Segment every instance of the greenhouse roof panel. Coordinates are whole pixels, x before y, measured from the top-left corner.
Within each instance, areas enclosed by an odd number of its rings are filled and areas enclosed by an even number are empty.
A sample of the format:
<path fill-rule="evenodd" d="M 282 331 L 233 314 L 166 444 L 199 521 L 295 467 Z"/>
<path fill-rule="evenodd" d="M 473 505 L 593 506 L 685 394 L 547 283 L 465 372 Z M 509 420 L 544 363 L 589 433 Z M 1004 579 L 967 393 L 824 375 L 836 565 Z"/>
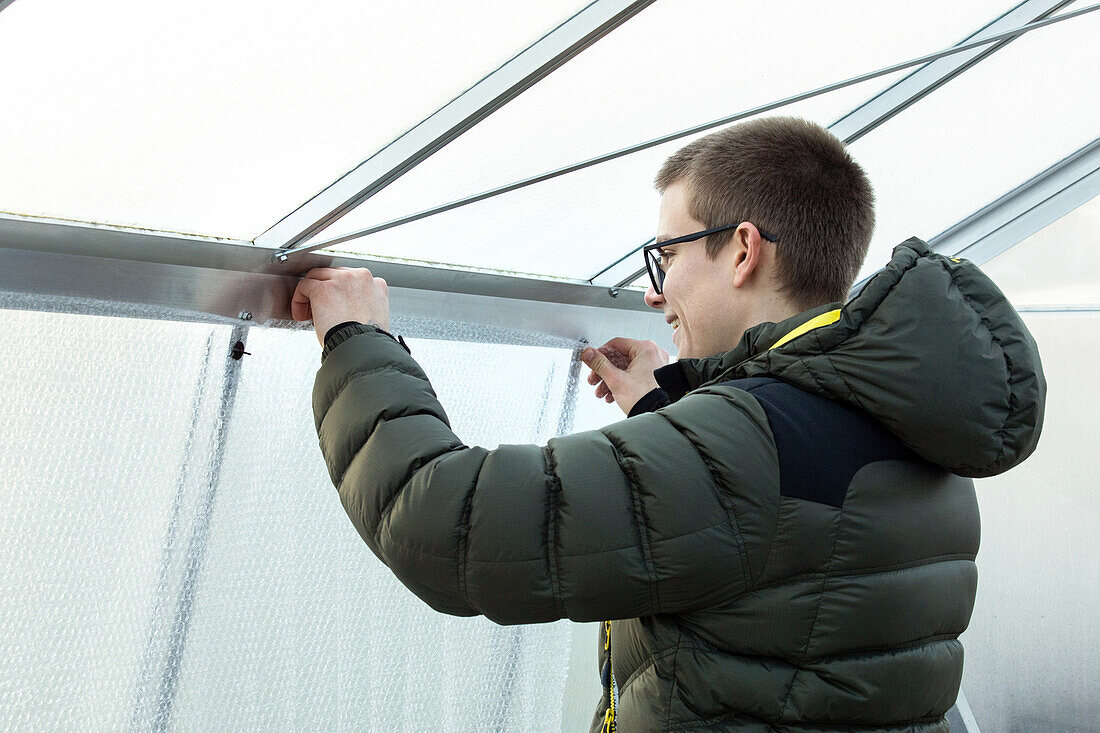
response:
<path fill-rule="evenodd" d="M 699 135 L 672 142 L 492 198 L 332 247 L 331 251 L 376 256 L 405 258 L 425 262 L 476 267 L 584 281 L 654 235 L 659 197 L 653 187 L 653 178 L 664 159 Z M 790 106 L 791 113 L 826 124 L 882 87 L 879 79 Z M 337 231 L 354 213 L 328 231 Z"/>
<path fill-rule="evenodd" d="M 887 8 L 871 1 L 828 6 L 807 2 L 754 6 L 710 0 L 684 0 L 674 3 L 656 3 L 381 192 L 320 235 L 329 238 L 688 127 L 952 45 L 1003 13 L 1009 5 L 1001 1 L 970 4 Z M 516 249 L 526 246 L 479 225 L 477 240 L 468 242 L 455 233 L 438 243 L 424 226 L 418 235 L 374 236 L 340 249 L 481 266 L 502 258 L 510 262 L 505 268 L 558 276 L 588 277 L 600 268 L 593 262 L 569 272 L 524 258 Z M 873 96 L 897 76 L 829 95 L 829 100 L 811 110 L 783 109 L 776 113 L 802 113 L 826 125 Z M 642 230 L 648 236 L 653 218 L 650 183 L 663 154 L 631 170 L 632 179 L 612 178 L 641 190 L 645 220 Z M 478 207 L 480 219 L 504 223 L 503 231 L 539 227 L 535 221 L 508 223 L 509 218 L 528 216 L 525 210 L 510 211 L 513 198 L 509 196 Z M 583 200 L 614 196 L 582 180 L 583 174 L 568 174 Z M 599 252 L 606 265 L 641 242 L 631 236 Z M 540 184 L 540 197 L 572 215 L 571 200 L 556 199 L 551 184 Z M 602 229 L 620 230 L 632 220 L 609 208 Z M 489 252 L 494 243 L 504 254 Z"/>
<path fill-rule="evenodd" d="M 125 0 L 91 3 L 74 0 L 15 2 L 0 16 L 0 67 L 6 70 L 4 96 L 9 112 L 0 118 L 0 211 L 229 237 L 249 240 L 584 6 L 583 0 L 484 0 L 475 4 L 440 3 L 429 0 L 386 4 L 323 0 L 314 3 L 200 0 L 182 5 Z"/>
<path fill-rule="evenodd" d="M 928 240 L 1094 140 L 1100 127 L 1100 98 L 1095 93 L 1095 70 L 1100 64 L 1100 47 L 1094 42 L 1100 33 L 1100 13 L 1091 13 L 1025 35 L 850 146 L 851 152 L 867 171 L 876 190 L 877 228 L 861 278 L 883 265 L 893 246 L 913 235 Z"/>

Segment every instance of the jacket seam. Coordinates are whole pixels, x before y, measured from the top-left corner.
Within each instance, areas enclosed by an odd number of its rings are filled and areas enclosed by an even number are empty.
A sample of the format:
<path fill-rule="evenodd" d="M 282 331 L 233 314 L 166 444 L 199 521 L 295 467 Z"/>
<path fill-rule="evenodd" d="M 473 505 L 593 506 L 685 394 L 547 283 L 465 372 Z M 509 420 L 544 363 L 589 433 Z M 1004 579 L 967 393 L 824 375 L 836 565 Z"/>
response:
<path fill-rule="evenodd" d="M 979 312 L 971 303 L 971 298 L 960 290 L 958 283 L 948 268 L 946 261 L 942 259 L 938 262 L 946 274 L 953 290 L 960 295 L 964 305 L 977 316 L 991 339 L 997 346 L 1001 353 L 1005 365 L 1008 384 L 1014 386 L 1018 379 L 1014 380 L 1015 370 L 1007 349 L 1000 339 L 983 312 Z M 987 466 L 975 466 L 965 465 L 961 467 L 971 470 L 985 471 L 1000 464 L 1006 451 L 1009 437 L 1007 426 L 1016 415 L 1014 404 L 1016 397 L 1015 390 L 1009 388 L 1009 398 L 1005 417 L 997 431 L 1000 446 L 996 458 Z"/>
<path fill-rule="evenodd" d="M 752 589 L 754 585 L 744 540 L 744 535 L 732 503 L 728 506 L 724 493 L 728 494 L 727 483 L 720 478 L 712 463 L 703 452 L 700 446 L 693 441 L 675 424 L 665 414 L 655 413 L 661 415 L 669 425 L 691 445 L 707 470 L 714 488 L 715 496 L 724 512 L 729 526 L 734 535 L 737 547 L 743 575 L 748 590 Z"/>
<path fill-rule="evenodd" d="M 778 486 L 780 498 L 776 505 L 775 521 L 772 527 L 767 551 L 760 569 L 759 578 L 764 578 L 775 548 L 779 529 L 782 517 L 782 485 Z M 765 419 L 768 429 L 768 436 L 771 441 L 773 452 L 776 458 L 778 474 L 778 446 L 775 440 L 774 431 L 765 413 Z M 745 391 L 755 400 L 762 410 L 763 406 L 758 398 L 751 393 L 761 385 Z M 749 590 L 757 590 L 759 586 L 754 586 Z"/>
<path fill-rule="evenodd" d="M 955 553 L 941 555 L 898 564 L 855 569 L 855 570 L 831 574 L 832 579 L 840 579 L 886 573 L 938 564 L 943 562 L 966 561 L 974 562 L 976 555 L 972 553 Z M 793 576 L 774 582 L 758 586 L 754 591 L 758 592 L 781 587 L 806 580 L 811 580 L 825 577 L 826 572 L 813 572 Z"/>
<path fill-rule="evenodd" d="M 481 469 L 471 485 L 463 500 L 462 514 L 460 521 L 459 554 L 456 570 L 458 574 L 457 580 L 462 596 L 470 606 L 475 607 L 468 593 L 468 584 L 469 546 L 473 498 L 476 491 Z"/>
<path fill-rule="evenodd" d="M 421 382 L 426 381 L 422 374 L 418 374 L 410 369 L 398 365 L 391 362 L 388 362 L 377 366 L 365 369 L 356 369 L 351 371 L 344 376 L 339 385 L 333 393 L 333 397 L 325 411 L 326 415 L 334 400 L 354 381 L 360 377 L 384 371 L 394 371 L 414 378 Z"/>
<path fill-rule="evenodd" d="M 814 633 L 828 584 L 831 571 L 836 559 L 836 547 L 839 537 L 839 527 L 843 514 L 838 514 L 833 526 L 834 539 L 824 577 L 818 594 L 814 617 L 811 624 L 801 656 L 800 662 L 804 662 L 807 657 L 814 637 Z M 797 666 L 786 690 L 783 707 L 780 714 L 780 719 L 785 719 L 790 703 L 794 685 L 801 670 Z"/>
<path fill-rule="evenodd" d="M 646 515 L 642 499 L 638 490 L 639 483 L 632 469 L 627 468 L 623 461 L 623 456 L 615 439 L 605 433 L 620 470 L 627 479 L 628 487 L 633 510 L 632 514 L 633 522 L 638 532 L 643 558 L 650 583 L 648 589 L 654 613 L 658 613 L 661 608 L 657 576 L 653 559 L 648 519 Z"/>
<path fill-rule="evenodd" d="M 544 463 L 544 470 L 548 485 L 547 500 L 546 558 L 552 593 L 560 618 L 568 617 L 562 595 L 560 579 L 560 561 L 557 549 L 558 524 L 560 519 L 560 493 L 562 489 L 560 481 L 554 468 L 555 464 L 552 448 L 548 445 L 542 448 Z"/>
<path fill-rule="evenodd" d="M 501 565 L 531 563 L 543 561 L 546 557 L 540 556 L 500 560 L 466 560 L 467 564 L 472 563 L 497 564 Z M 633 544 L 625 546 L 592 552 L 586 552 L 564 555 L 558 555 L 559 559 L 570 559 L 590 557 L 627 550 L 637 549 Z M 708 531 L 716 527 L 727 526 L 724 522 L 720 521 L 710 525 L 674 536 L 660 538 L 658 542 L 669 541 Z M 441 559 L 449 556 L 445 556 L 412 552 L 421 557 Z"/>
<path fill-rule="evenodd" d="M 619 685 L 619 689 L 620 695 L 628 687 L 643 673 L 654 666 L 661 661 L 675 655 L 678 651 L 678 647 L 669 647 L 650 654 L 643 658 L 632 673 L 624 682 Z"/>
<path fill-rule="evenodd" d="M 373 534 L 374 541 L 378 544 L 382 529 L 386 522 L 396 501 L 421 468 L 445 455 L 467 449 L 466 445 L 462 445 L 447 449 L 428 459 L 417 458 L 413 461 L 398 487 L 388 499 L 379 514 L 379 519 Z M 343 485 L 343 478 L 339 484 Z"/>
<path fill-rule="evenodd" d="M 658 544 L 705 532 L 718 527 L 729 526 L 725 521 L 719 521 L 712 524 L 675 535 L 659 538 L 654 542 Z M 626 550 L 634 549 L 634 545 L 626 545 L 619 547 L 606 549 L 593 552 L 585 552 L 562 555 L 563 558 L 570 558 L 589 557 L 612 552 L 619 552 Z"/>
<path fill-rule="evenodd" d="M 683 628 L 678 623 L 677 628 L 678 634 L 673 658 L 669 696 L 667 707 L 666 728 L 672 725 L 672 703 L 678 683 L 676 675 L 679 657 L 681 650 L 681 644 L 683 637 Z"/>
<path fill-rule="evenodd" d="M 848 723 L 824 720 L 799 720 L 797 726 L 818 726 L 829 729 L 838 729 L 857 731 L 896 731 L 900 733 L 910 733 L 912 725 L 929 724 L 936 723 L 945 719 L 945 715 L 909 719 L 896 723 L 883 724 L 879 723 Z M 772 722 L 753 714 L 741 711 L 732 711 L 720 715 L 674 724 L 668 727 L 668 731 L 677 731 L 690 730 L 701 726 L 720 723 L 733 718 L 741 717 L 759 721 L 774 731 L 782 730 L 775 726 L 788 725 L 780 722 Z"/>
<path fill-rule="evenodd" d="M 838 654 L 829 654 L 806 658 L 796 663 L 783 658 L 762 654 L 755 654 L 728 651 L 700 639 L 688 640 L 681 645 L 685 648 L 719 653 L 727 656 L 753 660 L 760 659 L 798 669 L 808 664 L 819 664 L 825 662 L 834 662 L 909 650 L 945 641 L 956 641 L 964 629 L 957 632 L 948 632 L 930 635 L 887 646 L 864 647 Z"/>

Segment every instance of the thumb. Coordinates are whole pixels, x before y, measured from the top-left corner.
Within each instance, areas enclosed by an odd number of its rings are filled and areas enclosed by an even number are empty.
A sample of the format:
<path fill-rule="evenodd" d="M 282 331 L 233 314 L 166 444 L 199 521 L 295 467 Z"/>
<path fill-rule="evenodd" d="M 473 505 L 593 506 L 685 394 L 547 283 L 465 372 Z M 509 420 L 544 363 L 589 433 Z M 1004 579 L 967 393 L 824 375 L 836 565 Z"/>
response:
<path fill-rule="evenodd" d="M 609 382 L 608 377 L 614 378 L 621 370 L 614 366 L 605 355 L 593 348 L 586 348 L 581 354 L 581 360 L 596 374 L 607 383 Z"/>

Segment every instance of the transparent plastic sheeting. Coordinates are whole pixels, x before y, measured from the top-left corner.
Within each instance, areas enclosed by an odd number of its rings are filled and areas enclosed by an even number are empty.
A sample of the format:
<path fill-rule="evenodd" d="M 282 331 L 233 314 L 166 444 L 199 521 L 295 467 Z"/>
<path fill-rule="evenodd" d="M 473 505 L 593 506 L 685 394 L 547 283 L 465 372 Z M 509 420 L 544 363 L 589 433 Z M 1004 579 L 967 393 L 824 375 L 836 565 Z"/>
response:
<path fill-rule="evenodd" d="M 231 343 L 245 331 L 234 325 L 95 316 L 27 310 L 27 301 L 0 297 L 5 322 L 0 353 L 0 416 L 9 428 L 0 435 L 0 545 L 4 559 L 0 572 L 0 728 L 11 730 L 470 730 L 559 731 L 572 634 L 570 623 L 503 628 L 483 619 L 439 615 L 406 590 L 366 548 L 345 515 L 318 449 L 311 408 L 312 381 L 320 359 L 314 332 L 253 326 L 246 333 L 248 355 L 238 362 L 228 358 Z M 576 343 L 526 336 L 527 344 L 483 343 L 516 334 L 479 333 L 475 326 L 408 320 L 397 322 L 433 383 L 456 431 L 467 444 L 540 443 L 571 428 L 577 376 Z M 89 309 L 57 300 L 48 310 Z M 449 341 L 415 338 L 447 333 Z"/>

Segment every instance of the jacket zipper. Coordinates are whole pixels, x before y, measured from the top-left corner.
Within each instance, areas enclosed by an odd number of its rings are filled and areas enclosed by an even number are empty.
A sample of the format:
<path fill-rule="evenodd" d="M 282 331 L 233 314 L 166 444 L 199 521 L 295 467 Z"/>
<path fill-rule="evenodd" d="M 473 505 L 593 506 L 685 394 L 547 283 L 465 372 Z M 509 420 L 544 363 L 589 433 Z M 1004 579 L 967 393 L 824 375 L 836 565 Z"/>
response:
<path fill-rule="evenodd" d="M 604 723 L 600 733 L 616 733 L 616 715 L 617 689 L 612 661 L 611 642 L 611 621 L 604 621 L 605 641 L 605 649 L 607 652 L 607 659 L 609 674 L 609 706 L 605 714 Z"/>

